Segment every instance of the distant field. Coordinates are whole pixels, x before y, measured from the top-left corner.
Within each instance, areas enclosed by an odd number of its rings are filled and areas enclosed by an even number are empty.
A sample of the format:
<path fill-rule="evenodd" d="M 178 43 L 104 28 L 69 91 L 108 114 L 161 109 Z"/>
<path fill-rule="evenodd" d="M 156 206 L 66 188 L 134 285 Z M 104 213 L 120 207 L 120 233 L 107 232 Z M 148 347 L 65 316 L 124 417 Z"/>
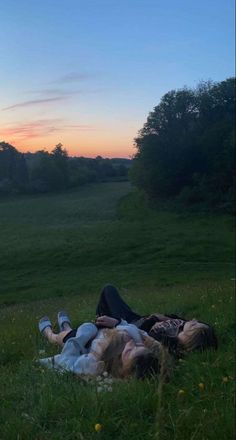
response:
<path fill-rule="evenodd" d="M 86 186 L 79 190 L 58 195 L 48 195 L 0 200 L 0 262 L 1 278 L 0 293 L 1 315 L 0 325 L 2 340 L 0 352 L 0 391 L 2 407 L 0 413 L 0 440 L 69 440 L 112 439 L 209 440 L 233 438 L 234 407 L 233 402 L 234 348 L 234 250 L 233 217 L 216 215 L 161 212 L 151 210 L 127 182 Z M 75 324 L 93 318 L 96 301 L 101 287 L 108 282 L 117 285 L 127 301 L 141 313 L 152 311 L 177 313 L 211 322 L 219 335 L 220 348 L 217 353 L 194 354 L 176 367 L 171 382 L 164 385 L 161 397 L 156 384 L 147 380 L 140 384 L 133 380 L 114 384 L 112 393 L 98 393 L 94 382 L 87 385 L 82 384 L 73 376 L 61 376 L 43 370 L 34 362 L 39 356 L 39 350 L 53 351 L 37 333 L 37 320 L 47 312 L 55 322 L 57 310 L 64 308 L 70 313 Z M 99 434 L 94 431 L 94 423 L 101 423 L 104 427 Z M 204 383 L 204 390 L 199 390 L 199 383 Z M 184 389 L 182 396 L 177 393 Z"/>

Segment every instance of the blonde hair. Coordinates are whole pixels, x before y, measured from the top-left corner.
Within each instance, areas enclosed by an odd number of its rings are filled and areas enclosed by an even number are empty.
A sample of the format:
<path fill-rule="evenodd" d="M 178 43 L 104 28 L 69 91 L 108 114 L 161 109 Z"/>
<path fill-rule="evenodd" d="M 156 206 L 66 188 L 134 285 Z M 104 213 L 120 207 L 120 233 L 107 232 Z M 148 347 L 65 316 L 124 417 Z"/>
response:
<path fill-rule="evenodd" d="M 131 359 L 129 363 L 124 367 L 122 360 L 122 353 L 126 344 L 127 344 L 126 333 L 115 329 L 106 329 L 107 344 L 102 355 L 101 360 L 104 362 L 106 371 L 115 377 L 120 378 L 125 378 L 135 374 L 135 368 L 137 363 L 140 358 L 144 359 L 148 359 L 154 363 L 159 361 L 161 366 L 162 359 L 164 358 L 163 353 L 164 348 L 159 342 L 148 336 L 143 336 L 143 342 L 146 349 L 141 355 Z"/>
<path fill-rule="evenodd" d="M 121 355 L 125 346 L 127 342 L 125 332 L 119 331 L 116 329 L 107 329 L 103 331 L 105 332 L 106 346 L 103 352 L 101 359 L 105 365 L 105 370 L 113 376 L 116 377 L 123 377 L 123 366 L 122 362 Z"/>
<path fill-rule="evenodd" d="M 201 323 L 201 327 L 194 327 L 189 329 L 185 331 L 185 339 L 183 342 L 179 342 L 179 343 L 183 350 L 189 352 L 195 350 L 203 350 L 209 347 L 216 348 L 217 348 L 217 340 L 213 330 L 212 327 L 204 323 Z"/>

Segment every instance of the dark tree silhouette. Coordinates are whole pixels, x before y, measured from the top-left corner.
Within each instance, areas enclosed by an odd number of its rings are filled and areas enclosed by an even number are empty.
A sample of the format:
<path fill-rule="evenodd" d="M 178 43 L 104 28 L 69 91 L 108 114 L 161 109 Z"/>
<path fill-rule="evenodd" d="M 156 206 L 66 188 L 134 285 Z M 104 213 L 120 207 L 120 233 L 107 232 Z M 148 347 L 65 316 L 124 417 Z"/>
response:
<path fill-rule="evenodd" d="M 127 179 L 128 168 L 131 161 L 124 159 L 103 159 L 100 155 L 95 159 L 80 157 L 69 157 L 67 152 L 61 144 L 56 145 L 52 152 L 41 150 L 34 153 L 20 153 L 11 145 L 1 141 L 0 146 L 0 194 L 4 194 L 28 192 L 39 193 L 60 191 L 75 187 L 91 182 L 103 182 L 116 179 L 121 180 Z"/>
<path fill-rule="evenodd" d="M 205 202 L 210 205 L 231 204 L 234 184 L 234 174 L 233 170 L 234 160 L 233 151 L 235 135 L 234 127 L 235 109 L 235 82 L 234 77 L 218 83 L 208 82 L 202 83 L 195 89 L 174 90 L 164 95 L 160 103 L 149 115 L 135 142 L 137 150 L 131 172 L 131 178 L 136 185 L 147 193 L 149 197 L 161 199 L 172 199 L 177 197 L 186 203 Z"/>
<path fill-rule="evenodd" d="M 4 193 L 15 192 L 19 192 L 27 189 L 28 184 L 28 171 L 27 166 L 24 155 L 16 150 L 13 146 L 9 144 L 4 142 L 0 142 L 0 192 Z"/>

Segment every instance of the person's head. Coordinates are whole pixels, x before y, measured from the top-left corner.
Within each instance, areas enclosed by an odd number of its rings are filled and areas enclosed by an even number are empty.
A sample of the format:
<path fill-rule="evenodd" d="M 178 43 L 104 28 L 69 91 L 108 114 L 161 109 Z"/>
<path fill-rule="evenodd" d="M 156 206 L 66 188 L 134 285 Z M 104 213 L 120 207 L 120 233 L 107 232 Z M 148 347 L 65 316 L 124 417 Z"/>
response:
<path fill-rule="evenodd" d="M 102 359 L 105 363 L 106 370 L 115 377 L 120 378 L 125 378 L 133 375 L 139 378 L 143 377 L 152 371 L 153 372 L 157 372 L 158 358 L 155 352 L 148 348 L 142 343 L 137 343 L 131 338 L 127 343 L 127 339 L 119 332 L 113 332 L 111 335 L 111 339 L 109 344 L 102 357 Z"/>
<path fill-rule="evenodd" d="M 130 339 L 126 344 L 121 354 L 121 360 L 124 367 L 125 368 L 129 366 L 136 358 L 145 354 L 148 350 L 144 345 L 143 343 L 137 343 L 132 339 Z"/>
<path fill-rule="evenodd" d="M 143 379 L 147 377 L 156 376 L 157 374 L 161 376 L 163 380 L 168 380 L 171 370 L 171 357 L 169 354 L 167 349 L 159 342 L 150 337 L 144 337 L 144 344 L 135 344 L 133 340 L 127 343 L 122 353 L 121 360 L 122 358 L 122 369 L 123 377 L 132 376 L 136 377 L 138 379 Z"/>
<path fill-rule="evenodd" d="M 209 325 L 205 323 L 200 322 L 194 319 L 190 321 L 187 321 L 184 325 L 183 331 L 179 333 L 178 337 L 178 343 L 180 347 L 185 351 L 204 350 L 210 348 L 217 349 L 217 339 L 213 328 Z"/>
<path fill-rule="evenodd" d="M 136 377 L 141 377 L 144 375 L 144 371 L 147 370 L 151 359 L 151 350 L 145 347 L 144 343 L 137 343 L 133 340 L 129 340 L 126 344 L 121 354 L 122 372 L 123 376 L 128 376 L 134 373 Z"/>
<path fill-rule="evenodd" d="M 144 354 L 141 355 L 135 359 L 135 369 L 134 374 L 137 379 L 144 379 L 145 377 L 149 377 L 160 373 L 161 371 L 162 360 L 160 359 L 153 353 L 150 350 Z M 163 370 L 165 374 L 167 372 Z"/>

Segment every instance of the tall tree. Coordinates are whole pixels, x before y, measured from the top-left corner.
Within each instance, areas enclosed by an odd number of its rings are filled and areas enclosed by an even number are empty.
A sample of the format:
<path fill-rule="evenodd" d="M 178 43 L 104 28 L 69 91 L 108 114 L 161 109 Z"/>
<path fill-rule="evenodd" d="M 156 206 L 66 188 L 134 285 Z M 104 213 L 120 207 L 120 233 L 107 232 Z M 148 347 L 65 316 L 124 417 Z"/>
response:
<path fill-rule="evenodd" d="M 0 142 L 0 187 L 3 192 L 21 191 L 25 190 L 28 184 L 28 171 L 27 166 L 24 155 L 18 152 L 16 148 L 9 144 L 5 142 Z"/>
<path fill-rule="evenodd" d="M 57 187 L 61 187 L 61 189 L 65 189 L 68 185 L 69 180 L 68 169 L 68 154 L 66 149 L 63 149 L 63 145 L 60 143 L 55 146 L 55 147 L 52 151 L 52 160 L 53 158 L 54 165 L 57 169 L 57 173 L 60 174 L 60 185 L 58 181 L 57 183 Z"/>
<path fill-rule="evenodd" d="M 201 198 L 209 197 L 217 203 L 223 198 L 233 185 L 233 172 L 232 167 L 233 159 L 232 150 L 235 110 L 235 82 L 234 77 L 220 83 L 202 83 L 195 89 L 173 90 L 164 95 L 160 102 L 149 115 L 135 142 L 137 150 L 131 172 L 131 178 L 136 185 L 145 190 L 150 197 L 167 198 L 173 198 L 188 188 L 198 188 L 198 195 L 201 191 Z"/>

